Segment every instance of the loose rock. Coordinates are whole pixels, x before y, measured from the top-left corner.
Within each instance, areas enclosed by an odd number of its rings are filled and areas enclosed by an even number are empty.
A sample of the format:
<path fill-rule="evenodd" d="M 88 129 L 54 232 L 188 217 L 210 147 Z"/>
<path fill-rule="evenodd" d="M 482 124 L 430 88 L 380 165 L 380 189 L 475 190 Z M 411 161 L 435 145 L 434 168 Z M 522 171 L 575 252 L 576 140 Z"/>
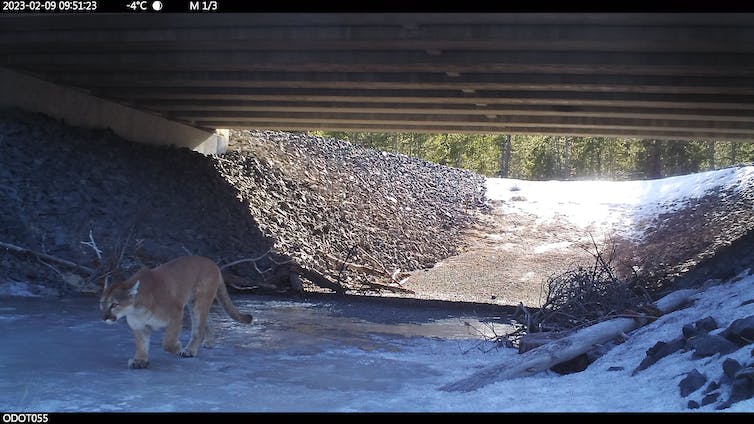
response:
<path fill-rule="evenodd" d="M 732 322 L 722 333 L 723 337 L 740 346 L 752 343 L 754 340 L 754 315 L 739 319 Z"/>
<path fill-rule="evenodd" d="M 680 391 L 682 397 L 685 397 L 697 390 L 707 381 L 707 378 L 698 371 L 699 370 L 694 369 L 688 373 L 684 379 L 679 383 Z"/>

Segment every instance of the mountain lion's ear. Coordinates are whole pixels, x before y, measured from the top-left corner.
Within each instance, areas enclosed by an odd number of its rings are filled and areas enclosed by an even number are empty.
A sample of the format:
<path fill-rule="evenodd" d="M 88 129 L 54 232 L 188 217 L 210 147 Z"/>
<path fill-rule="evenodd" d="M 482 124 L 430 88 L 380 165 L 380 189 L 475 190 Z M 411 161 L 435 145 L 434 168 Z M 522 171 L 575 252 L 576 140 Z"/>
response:
<path fill-rule="evenodd" d="M 134 285 L 130 290 L 129 293 L 131 297 L 135 297 L 137 295 L 140 282 L 138 279 L 137 281 Z"/>

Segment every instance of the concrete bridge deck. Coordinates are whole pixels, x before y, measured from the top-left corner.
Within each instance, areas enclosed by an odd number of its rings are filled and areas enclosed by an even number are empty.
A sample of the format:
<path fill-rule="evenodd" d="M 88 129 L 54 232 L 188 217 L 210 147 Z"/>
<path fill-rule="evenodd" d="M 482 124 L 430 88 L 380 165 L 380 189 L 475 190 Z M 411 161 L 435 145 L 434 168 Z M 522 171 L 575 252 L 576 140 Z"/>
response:
<path fill-rule="evenodd" d="M 211 135 L 214 128 L 248 128 L 290 130 L 321 130 L 500 133 L 751 141 L 754 136 L 754 13 L 244 13 L 210 14 L 168 13 L 160 14 L 0 15 L 0 73 L 5 91 L 18 86 L 17 79 L 43 81 L 144 114 Z M 24 90 L 0 104 L 29 103 L 64 104 L 70 115 L 80 103 L 60 102 L 60 94 L 46 89 Z M 78 115 L 85 115 L 104 108 L 89 105 Z"/>

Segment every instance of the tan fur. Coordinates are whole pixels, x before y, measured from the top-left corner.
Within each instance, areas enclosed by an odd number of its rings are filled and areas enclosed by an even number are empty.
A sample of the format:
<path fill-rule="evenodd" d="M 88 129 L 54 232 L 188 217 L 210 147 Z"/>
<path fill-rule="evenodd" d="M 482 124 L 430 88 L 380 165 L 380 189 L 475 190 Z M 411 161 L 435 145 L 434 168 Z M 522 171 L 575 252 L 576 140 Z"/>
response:
<path fill-rule="evenodd" d="M 100 306 L 105 321 L 111 324 L 125 316 L 135 338 L 136 352 L 133 359 L 128 362 L 130 368 L 146 368 L 148 364 L 149 340 L 152 331 L 165 328 L 162 346 L 167 351 L 183 357 L 192 357 L 196 355 L 202 342 L 210 335 L 207 320 L 212 303 L 216 297 L 230 316 L 235 320 L 244 323 L 251 323 L 252 315 L 242 314 L 233 306 L 219 268 L 211 259 L 198 256 L 183 256 L 152 269 L 143 269 L 124 281 L 106 286 L 100 300 Z M 183 309 L 188 305 L 191 317 L 191 337 L 189 343 L 182 349 L 179 341 L 183 320 Z"/>

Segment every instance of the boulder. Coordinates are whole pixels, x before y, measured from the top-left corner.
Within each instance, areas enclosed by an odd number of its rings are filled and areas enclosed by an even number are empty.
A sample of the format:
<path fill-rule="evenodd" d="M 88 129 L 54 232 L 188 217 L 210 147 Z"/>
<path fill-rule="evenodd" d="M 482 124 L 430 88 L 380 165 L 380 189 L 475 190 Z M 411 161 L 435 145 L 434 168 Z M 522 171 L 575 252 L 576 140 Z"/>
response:
<path fill-rule="evenodd" d="M 693 356 L 697 358 L 712 356 L 719 353 L 724 355 L 732 352 L 738 349 L 739 346 L 722 336 L 710 334 L 706 334 L 692 338 L 688 342 L 688 346 L 694 350 Z"/>
<path fill-rule="evenodd" d="M 684 379 L 679 383 L 681 397 L 685 397 L 697 390 L 707 381 L 707 377 L 700 373 L 698 370 L 694 369 L 688 373 Z"/>
<path fill-rule="evenodd" d="M 721 333 L 725 338 L 738 345 L 741 346 L 752 343 L 754 340 L 754 315 L 752 315 L 747 317 L 735 320 Z"/>

